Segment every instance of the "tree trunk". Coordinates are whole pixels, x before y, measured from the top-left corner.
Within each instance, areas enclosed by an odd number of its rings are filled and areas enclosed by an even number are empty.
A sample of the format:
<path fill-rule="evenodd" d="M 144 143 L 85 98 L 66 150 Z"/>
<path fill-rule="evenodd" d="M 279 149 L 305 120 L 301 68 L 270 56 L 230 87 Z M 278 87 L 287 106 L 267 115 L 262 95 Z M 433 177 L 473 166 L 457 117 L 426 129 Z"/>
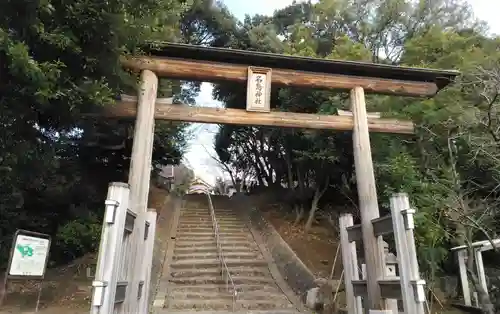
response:
<path fill-rule="evenodd" d="M 305 226 L 305 231 L 307 234 L 310 230 L 315 217 L 316 209 L 317 211 L 319 201 L 327 189 L 329 185 L 329 177 L 327 177 L 323 189 L 320 189 L 320 185 L 318 185 L 315 192 L 314 197 L 312 201 L 311 208 L 308 219 Z"/>
<path fill-rule="evenodd" d="M 300 198 L 302 198 L 304 194 L 305 189 L 304 182 L 304 177 L 303 179 L 300 169 L 301 171 L 300 163 L 297 167 L 297 176 L 298 180 L 299 192 Z"/>
<path fill-rule="evenodd" d="M 294 207 L 296 214 L 296 218 L 294 222 L 295 225 L 299 224 L 302 220 L 304 216 L 305 213 L 304 208 L 302 204 L 295 204 Z"/>
<path fill-rule="evenodd" d="M 234 187 L 235 185 L 236 187 L 236 180 L 233 173 L 230 169 L 231 168 L 227 167 L 227 170 L 230 176 L 231 181 Z"/>
<path fill-rule="evenodd" d="M 285 150 L 284 157 L 286 163 L 287 171 L 287 176 L 288 188 L 291 189 L 293 188 L 293 181 L 292 164 L 291 159 L 289 154 L 287 150 L 286 152 Z"/>
<path fill-rule="evenodd" d="M 478 303 L 479 305 L 483 310 L 486 314 L 495 314 L 495 308 L 488 293 L 487 293 L 479 282 L 479 280 L 477 276 L 474 272 L 470 272 L 470 270 L 468 270 L 471 280 L 476 290 L 478 299 Z"/>
<path fill-rule="evenodd" d="M 264 184 L 263 175 L 259 166 L 257 162 L 253 162 L 252 165 L 253 169 L 254 167 L 255 172 L 259 185 L 264 186 Z"/>
<path fill-rule="evenodd" d="M 311 209 L 309 213 L 309 215 L 305 225 L 305 232 L 308 233 L 309 233 L 310 229 L 311 229 L 318 203 L 321 196 L 320 197 L 320 193 L 319 186 L 316 190 L 313 200 L 312 199 Z"/>

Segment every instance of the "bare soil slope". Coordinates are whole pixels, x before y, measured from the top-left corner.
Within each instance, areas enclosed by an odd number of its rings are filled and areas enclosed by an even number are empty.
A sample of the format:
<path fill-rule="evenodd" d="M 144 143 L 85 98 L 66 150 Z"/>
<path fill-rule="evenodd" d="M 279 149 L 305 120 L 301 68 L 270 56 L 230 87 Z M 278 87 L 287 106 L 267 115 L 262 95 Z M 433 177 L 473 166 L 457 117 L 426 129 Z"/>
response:
<path fill-rule="evenodd" d="M 304 228 L 304 223 L 294 224 L 295 217 L 283 210 L 281 206 L 274 204 L 266 205 L 262 204 L 259 208 L 265 217 L 274 227 L 302 261 L 313 273 L 317 277 L 329 277 L 339 241 L 338 236 L 331 226 L 320 224 L 314 224 L 309 233 L 305 235 Z M 334 278 L 340 276 L 342 270 L 340 253 L 337 260 Z"/>

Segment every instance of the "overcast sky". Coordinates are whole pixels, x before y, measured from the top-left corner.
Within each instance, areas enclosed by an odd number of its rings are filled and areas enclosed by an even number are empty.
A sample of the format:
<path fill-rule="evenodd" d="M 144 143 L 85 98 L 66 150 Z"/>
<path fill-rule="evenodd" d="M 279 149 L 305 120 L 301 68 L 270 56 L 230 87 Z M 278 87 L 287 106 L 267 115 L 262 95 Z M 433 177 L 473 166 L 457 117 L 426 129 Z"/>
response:
<path fill-rule="evenodd" d="M 213 149 L 213 141 L 214 135 L 217 131 L 217 125 L 197 124 L 191 126 L 194 136 L 190 142 L 190 146 L 185 157 L 186 164 L 192 168 L 197 176 L 210 183 L 214 183 L 216 177 L 223 174 L 211 156 L 216 155 Z M 293 1 L 291 0 L 254 0 L 250 1 L 238 0 L 225 0 L 224 2 L 237 18 L 243 19 L 246 14 L 252 15 L 257 14 L 261 14 L 270 15 L 276 10 L 290 5 Z M 477 18 L 487 21 L 490 26 L 491 33 L 500 34 L 500 19 L 498 15 L 500 11 L 500 0 L 469 0 Z M 212 89 L 211 84 L 203 83 L 200 93 L 196 100 L 198 106 L 212 107 L 223 106 L 212 98 Z"/>

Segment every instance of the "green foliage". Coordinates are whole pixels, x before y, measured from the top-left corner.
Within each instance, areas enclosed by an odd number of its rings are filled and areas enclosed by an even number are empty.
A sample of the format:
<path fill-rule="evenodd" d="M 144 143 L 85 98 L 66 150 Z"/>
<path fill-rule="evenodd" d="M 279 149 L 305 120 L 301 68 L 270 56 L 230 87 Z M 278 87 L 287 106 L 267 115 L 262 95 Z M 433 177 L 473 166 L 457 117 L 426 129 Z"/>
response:
<path fill-rule="evenodd" d="M 331 53 L 326 57 L 332 59 L 340 59 L 354 61 L 371 61 L 371 53 L 363 44 L 353 41 L 348 36 L 344 35 L 335 39 L 335 44 Z"/>
<path fill-rule="evenodd" d="M 102 226 L 99 218 L 96 215 L 92 214 L 87 217 L 72 220 L 63 225 L 60 226 L 57 231 L 53 248 L 53 252 L 56 252 L 56 257 L 59 262 L 72 260 L 88 252 L 96 252 L 99 247 L 101 230 Z"/>
<path fill-rule="evenodd" d="M 94 112 L 105 106 L 113 105 L 114 101 L 120 94 L 135 91 L 137 78 L 122 69 L 118 57 L 129 52 L 140 53 L 140 45 L 148 40 L 155 39 L 183 41 L 179 25 L 181 15 L 190 7 L 188 2 L 173 0 L 133 1 L 113 0 L 104 2 L 95 0 L 86 1 L 6 1 L 0 2 L 2 17 L 0 24 L 0 149 L 0 172 L 3 181 L 0 191 L 0 265 L 4 265 L 12 236 L 16 229 L 21 228 L 60 236 L 59 243 L 64 253 L 56 259 L 79 255 L 93 247 L 91 234 L 95 234 L 95 222 L 89 222 L 84 217 L 103 214 L 96 208 L 102 208 L 108 182 L 125 180 L 132 143 L 133 125 L 131 121 L 104 120 L 85 117 L 84 113 Z M 163 124 L 157 127 L 154 158 L 155 166 L 180 159 L 187 143 L 184 124 Z M 191 101 L 196 90 L 183 90 L 178 82 L 163 82 L 161 96 L 174 94 L 177 99 Z M 75 245 L 75 251 L 70 251 L 71 245 Z"/>

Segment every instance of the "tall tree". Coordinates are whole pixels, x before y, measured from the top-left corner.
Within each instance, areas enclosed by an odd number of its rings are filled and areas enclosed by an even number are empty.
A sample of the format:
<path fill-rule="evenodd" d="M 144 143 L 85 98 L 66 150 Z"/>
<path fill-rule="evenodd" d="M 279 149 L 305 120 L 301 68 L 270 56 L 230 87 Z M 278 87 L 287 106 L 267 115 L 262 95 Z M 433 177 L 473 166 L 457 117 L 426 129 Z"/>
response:
<path fill-rule="evenodd" d="M 7 257 L 8 241 L 17 227 L 53 234 L 64 224 L 96 212 L 100 213 L 107 182 L 124 179 L 130 156 L 132 125 L 130 121 L 87 119 L 84 114 L 112 104 L 119 95 L 135 89 L 136 78 L 123 70 L 119 63 L 119 55 L 137 50 L 144 41 L 161 35 L 170 40 L 180 33 L 173 31 L 180 15 L 186 8 L 182 1 L 168 0 L 155 0 L 146 2 L 114 0 L 108 1 L 6 1 L 0 3 L 2 18 L 0 22 L 0 147 L 0 165 L 3 181 L 0 193 L 0 256 Z M 155 142 L 155 161 L 162 163 L 168 155 L 179 159 L 184 147 L 183 127 L 159 127 Z"/>

